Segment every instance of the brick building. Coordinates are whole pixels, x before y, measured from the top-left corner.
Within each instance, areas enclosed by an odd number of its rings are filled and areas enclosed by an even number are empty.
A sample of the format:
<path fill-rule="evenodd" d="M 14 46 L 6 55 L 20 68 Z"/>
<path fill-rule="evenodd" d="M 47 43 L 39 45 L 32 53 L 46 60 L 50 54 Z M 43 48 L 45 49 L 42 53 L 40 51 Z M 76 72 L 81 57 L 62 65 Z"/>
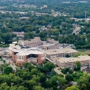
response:
<path fill-rule="evenodd" d="M 19 46 L 17 45 L 16 47 L 14 44 L 10 44 L 9 51 L 10 49 L 10 53 L 12 57 L 12 60 L 18 65 L 22 65 L 23 63 L 30 62 L 37 64 L 43 63 L 44 62 L 46 57 L 45 56 L 44 52 L 41 50 L 37 48 L 23 48 L 23 49 Z"/>

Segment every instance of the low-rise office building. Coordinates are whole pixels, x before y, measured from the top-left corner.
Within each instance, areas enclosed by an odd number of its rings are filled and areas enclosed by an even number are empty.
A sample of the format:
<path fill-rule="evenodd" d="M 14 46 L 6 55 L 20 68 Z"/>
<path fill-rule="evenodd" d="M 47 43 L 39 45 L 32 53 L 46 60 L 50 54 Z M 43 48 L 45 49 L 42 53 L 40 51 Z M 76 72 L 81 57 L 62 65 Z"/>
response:
<path fill-rule="evenodd" d="M 43 44 L 40 38 L 41 37 L 34 37 L 36 38 L 29 40 L 31 41 L 27 40 L 19 40 L 18 43 L 20 45 L 30 47 L 37 47 Z"/>
<path fill-rule="evenodd" d="M 59 45 L 60 47 L 59 43 L 55 43 L 51 44 L 46 42 L 47 43 L 43 43 L 43 45 L 39 48 L 42 48 L 44 50 L 57 49 L 59 49 Z"/>
<path fill-rule="evenodd" d="M 48 38 L 46 41 L 41 41 L 40 37 L 35 37 L 34 39 L 28 40 L 19 40 L 18 43 L 19 45 L 29 47 L 39 47 L 45 50 L 52 49 L 58 49 L 59 47 L 60 46 L 58 41 L 56 41 L 53 39 Z"/>
<path fill-rule="evenodd" d="M 71 57 L 72 56 L 78 52 L 78 51 L 68 47 L 65 48 L 57 49 L 46 50 L 45 52 L 47 57 L 51 59 L 52 60 L 57 57 L 66 57 L 67 55 Z"/>
<path fill-rule="evenodd" d="M 74 67 L 76 62 L 79 61 L 81 64 L 81 66 L 88 66 L 90 63 L 90 56 L 86 55 L 84 56 L 72 57 L 68 58 L 62 57 L 63 58 L 60 57 L 56 58 L 55 62 L 56 64 L 57 65 L 61 68 L 65 68 L 69 67 L 73 68 Z"/>
<path fill-rule="evenodd" d="M 54 41 L 56 40 L 49 38 L 45 41 L 43 41 L 42 49 L 46 50 L 53 49 L 59 49 L 59 45 L 60 46 L 58 41 Z"/>

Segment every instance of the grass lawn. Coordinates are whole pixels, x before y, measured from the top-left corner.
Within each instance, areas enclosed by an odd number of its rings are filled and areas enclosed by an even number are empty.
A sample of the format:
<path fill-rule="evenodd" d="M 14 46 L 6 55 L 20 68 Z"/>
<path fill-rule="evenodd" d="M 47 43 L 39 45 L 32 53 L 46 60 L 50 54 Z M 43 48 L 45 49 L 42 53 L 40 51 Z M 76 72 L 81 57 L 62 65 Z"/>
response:
<path fill-rule="evenodd" d="M 7 44 L 0 44 L 0 47 L 9 47 L 9 45 Z"/>
<path fill-rule="evenodd" d="M 90 50 L 88 49 L 89 50 L 85 49 L 82 49 L 78 50 L 78 51 L 83 53 L 87 55 L 87 54 L 90 55 Z"/>
<path fill-rule="evenodd" d="M 90 55 L 90 50 L 84 49 L 78 49 L 78 51 L 77 49 L 78 53 L 73 55 L 73 57 L 77 57 L 81 55 Z"/>
<path fill-rule="evenodd" d="M 77 57 L 81 55 L 88 55 L 86 53 L 82 51 L 78 51 L 78 53 L 74 54 L 73 57 Z"/>

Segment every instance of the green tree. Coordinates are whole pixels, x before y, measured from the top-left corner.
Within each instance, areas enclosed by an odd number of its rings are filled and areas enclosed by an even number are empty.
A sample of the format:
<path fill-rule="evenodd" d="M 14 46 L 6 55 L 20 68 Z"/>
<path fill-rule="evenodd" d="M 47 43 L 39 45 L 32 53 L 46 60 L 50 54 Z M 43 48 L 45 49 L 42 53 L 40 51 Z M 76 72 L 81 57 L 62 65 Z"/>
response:
<path fill-rule="evenodd" d="M 46 80 L 46 85 L 47 87 L 51 87 L 55 90 L 57 87 L 58 86 L 62 87 L 66 82 L 67 81 L 63 78 L 65 77 L 61 77 L 57 75 L 52 76 L 47 82 Z"/>
<path fill-rule="evenodd" d="M 4 72 L 6 74 L 12 73 L 13 71 L 14 70 L 10 67 L 5 67 Z"/>
<path fill-rule="evenodd" d="M 34 86 L 34 89 L 32 90 L 45 90 L 43 87 L 39 86 Z"/>
<path fill-rule="evenodd" d="M 66 74 L 65 79 L 66 77 L 66 80 L 70 82 L 71 81 L 73 81 L 73 78 L 71 74 Z"/>
<path fill-rule="evenodd" d="M 64 90 L 78 90 L 80 89 L 75 86 L 71 86 L 69 87 L 68 87 Z"/>
<path fill-rule="evenodd" d="M 65 74 L 67 73 L 72 74 L 73 72 L 74 71 L 69 68 L 65 68 L 60 71 Z"/>
<path fill-rule="evenodd" d="M 89 90 L 90 88 L 90 76 L 86 73 L 84 73 L 83 76 L 80 77 L 77 84 L 78 84 L 78 85 L 80 89 L 81 90 Z"/>
<path fill-rule="evenodd" d="M 46 72 L 51 72 L 51 70 L 56 66 L 52 63 L 48 62 L 44 64 L 44 69 L 45 67 Z"/>
<path fill-rule="evenodd" d="M 33 87 L 37 85 L 37 82 L 35 80 L 31 79 L 32 80 L 29 80 L 25 82 L 24 81 L 24 86 L 28 88 L 29 90 L 33 90 Z"/>
<path fill-rule="evenodd" d="M 40 82 L 42 83 L 46 81 L 46 78 L 44 74 L 42 73 L 40 73 Z"/>
<path fill-rule="evenodd" d="M 8 83 L 2 83 L 0 86 L 0 90 L 10 90 L 10 87 L 6 84 Z"/>
<path fill-rule="evenodd" d="M 23 86 L 19 86 L 17 90 L 29 90 Z"/>
<path fill-rule="evenodd" d="M 75 65 L 74 70 L 78 70 L 77 71 L 81 69 L 81 63 L 78 61 L 76 61 Z"/>
<path fill-rule="evenodd" d="M 10 90 L 18 90 L 18 87 L 16 86 L 11 86 Z"/>

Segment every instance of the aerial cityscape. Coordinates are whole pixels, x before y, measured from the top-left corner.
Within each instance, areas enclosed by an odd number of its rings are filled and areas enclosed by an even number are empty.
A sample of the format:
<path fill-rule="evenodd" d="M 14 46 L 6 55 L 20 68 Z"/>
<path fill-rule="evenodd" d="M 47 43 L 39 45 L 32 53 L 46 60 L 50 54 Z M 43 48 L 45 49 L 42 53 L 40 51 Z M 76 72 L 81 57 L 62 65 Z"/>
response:
<path fill-rule="evenodd" d="M 88 0 L 0 0 L 0 90 L 90 90 L 90 1 Z"/>

